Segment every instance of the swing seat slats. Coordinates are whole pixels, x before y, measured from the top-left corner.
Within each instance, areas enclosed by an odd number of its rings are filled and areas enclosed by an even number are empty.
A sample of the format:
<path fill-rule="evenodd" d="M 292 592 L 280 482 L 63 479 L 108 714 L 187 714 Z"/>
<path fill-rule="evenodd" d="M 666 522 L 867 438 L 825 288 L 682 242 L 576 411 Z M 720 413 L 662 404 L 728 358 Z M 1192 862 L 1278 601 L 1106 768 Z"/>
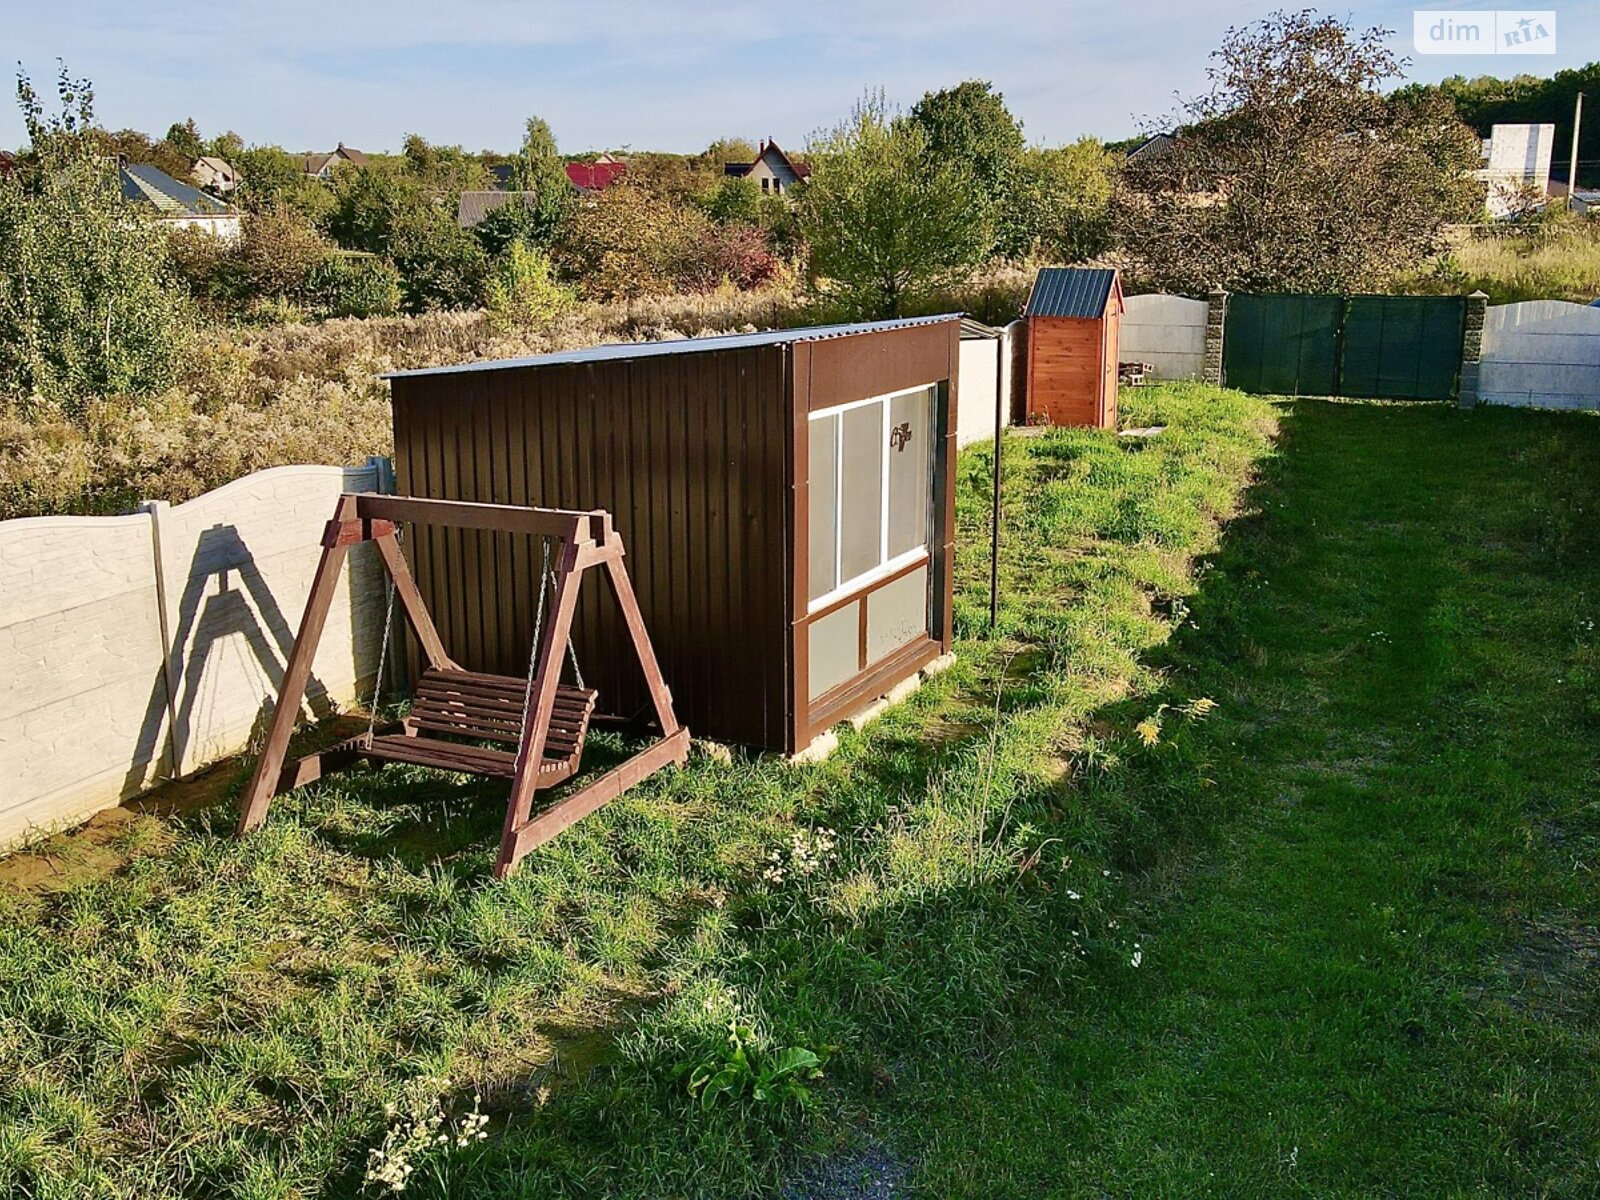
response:
<path fill-rule="evenodd" d="M 419 680 L 405 725 L 415 732 L 518 745 L 527 681 L 513 677 L 428 668 Z M 598 696 L 595 690 L 558 683 L 540 770 L 542 782 L 555 771 L 575 772 Z M 420 758 L 446 758 L 474 765 L 449 769 L 479 770 L 492 775 L 509 777 L 514 774 L 515 752 L 442 741 L 436 737 L 404 736 L 374 739 L 365 756 L 429 765 Z"/>
<path fill-rule="evenodd" d="M 425 671 L 415 691 L 408 723 L 419 730 L 517 744 L 520 738 L 526 681 L 512 677 L 432 669 Z M 558 683 L 545 754 L 546 759 L 580 752 L 597 699 L 596 691 Z"/>

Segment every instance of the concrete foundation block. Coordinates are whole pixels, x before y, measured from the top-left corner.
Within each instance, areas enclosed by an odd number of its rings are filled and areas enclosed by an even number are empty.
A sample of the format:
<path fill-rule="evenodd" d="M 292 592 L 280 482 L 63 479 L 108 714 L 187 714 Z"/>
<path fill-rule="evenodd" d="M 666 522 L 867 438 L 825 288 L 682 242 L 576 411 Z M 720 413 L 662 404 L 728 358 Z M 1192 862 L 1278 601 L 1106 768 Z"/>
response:
<path fill-rule="evenodd" d="M 795 765 L 808 765 L 824 761 L 839 748 L 839 735 L 831 729 L 820 734 L 806 747 L 790 756 L 787 761 Z"/>

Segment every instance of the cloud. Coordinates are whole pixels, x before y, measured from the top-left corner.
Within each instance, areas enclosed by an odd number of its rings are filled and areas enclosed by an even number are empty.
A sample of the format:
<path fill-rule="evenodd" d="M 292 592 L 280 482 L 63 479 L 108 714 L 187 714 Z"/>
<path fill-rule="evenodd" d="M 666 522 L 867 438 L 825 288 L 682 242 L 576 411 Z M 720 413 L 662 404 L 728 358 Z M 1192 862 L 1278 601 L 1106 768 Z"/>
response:
<path fill-rule="evenodd" d="M 300 0 L 197 8 L 167 0 L 87 0 L 69 10 L 12 2 L 6 48 L 46 83 L 58 56 L 95 82 L 101 121 L 161 133 L 172 121 L 193 115 L 207 133 L 232 128 L 250 141 L 322 149 L 339 140 L 369 149 L 394 149 L 406 131 L 473 148 L 514 146 L 526 115 L 537 112 L 550 121 L 566 150 L 615 146 L 693 151 L 720 134 L 773 135 L 792 145 L 843 116 L 865 88 L 882 86 L 901 104 L 967 77 L 994 80 L 1037 141 L 1060 142 L 1087 132 L 1112 137 L 1133 133 L 1140 117 L 1169 111 L 1173 93 L 1203 87 L 1207 52 L 1228 25 L 1255 19 L 1272 5 L 1239 1 L 1148 0 L 1136 10 L 1088 0 L 1020 0 L 1003 7 L 958 0 L 818 0 L 807 4 L 712 0 L 623 3 L 618 0 L 464 0 L 449 4 L 416 0 Z M 1410 29 L 1410 9 L 1385 2 L 1358 7 L 1353 19 Z M 1581 43 L 1586 13 L 1562 13 L 1564 45 Z M 22 141 L 21 123 L 13 110 L 0 113 L 0 145 Z M 1486 60 L 1428 62 L 1441 73 L 1495 66 Z"/>

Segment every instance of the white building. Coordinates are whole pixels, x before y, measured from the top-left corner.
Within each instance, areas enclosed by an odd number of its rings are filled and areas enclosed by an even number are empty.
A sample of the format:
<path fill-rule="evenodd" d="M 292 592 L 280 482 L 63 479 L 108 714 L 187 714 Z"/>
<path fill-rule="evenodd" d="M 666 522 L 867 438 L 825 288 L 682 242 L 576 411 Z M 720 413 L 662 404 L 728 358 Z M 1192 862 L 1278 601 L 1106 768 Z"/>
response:
<path fill-rule="evenodd" d="M 1541 199 L 1549 194 L 1551 161 L 1555 128 L 1554 124 L 1494 124 L 1490 138 L 1484 140 L 1485 165 L 1474 176 L 1487 184 L 1486 204 L 1490 217 L 1498 220 L 1521 213 L 1533 194 Z"/>
<path fill-rule="evenodd" d="M 240 216 L 238 210 L 189 184 L 182 183 L 150 164 L 120 163 L 117 169 L 122 196 L 129 202 L 152 206 L 163 225 L 170 227 L 194 227 L 226 240 L 238 238 L 240 231 Z"/>

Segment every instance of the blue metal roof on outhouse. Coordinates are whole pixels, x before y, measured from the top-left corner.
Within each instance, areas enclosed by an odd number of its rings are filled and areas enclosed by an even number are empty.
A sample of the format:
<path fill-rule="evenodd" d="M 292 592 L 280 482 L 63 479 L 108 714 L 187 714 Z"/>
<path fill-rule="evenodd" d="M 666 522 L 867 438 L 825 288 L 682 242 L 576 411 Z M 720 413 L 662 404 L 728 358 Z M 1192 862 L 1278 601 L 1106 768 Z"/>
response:
<path fill-rule="evenodd" d="M 914 327 L 959 320 L 961 314 L 942 314 L 933 316 L 858 323 L 808 327 L 650 342 L 616 343 L 529 357 L 471 362 L 457 365 L 392 372 L 381 377 L 388 379 L 518 368 L 609 362 L 692 353 L 745 349 L 764 346 L 791 344 L 859 334 Z"/>
<path fill-rule="evenodd" d="M 1100 318 L 1105 315 L 1116 276 L 1113 269 L 1103 269 L 1054 267 L 1041 269 L 1035 279 L 1023 315 L 1030 317 Z"/>

